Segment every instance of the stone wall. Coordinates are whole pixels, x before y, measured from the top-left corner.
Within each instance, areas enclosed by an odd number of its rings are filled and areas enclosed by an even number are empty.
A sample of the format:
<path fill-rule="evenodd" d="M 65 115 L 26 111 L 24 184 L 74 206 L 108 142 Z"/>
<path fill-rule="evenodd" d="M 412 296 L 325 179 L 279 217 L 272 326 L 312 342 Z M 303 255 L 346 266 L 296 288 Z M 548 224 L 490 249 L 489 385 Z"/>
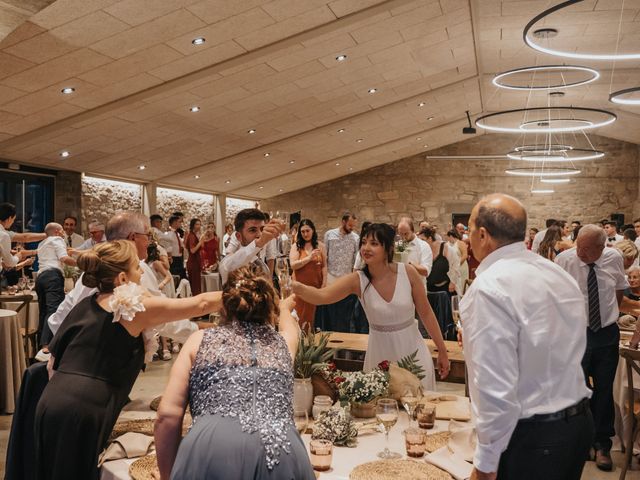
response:
<path fill-rule="evenodd" d="M 98 178 L 94 177 L 84 176 L 82 179 L 82 217 L 84 220 L 83 234 L 89 222 L 96 220 L 105 223 L 118 211 L 142 211 L 142 188 L 141 184 L 123 182 Z"/>
<path fill-rule="evenodd" d="M 79 223 L 76 230 L 79 233 L 86 231 L 88 223 L 83 221 L 82 210 L 82 177 L 81 173 L 69 171 L 56 171 L 55 186 L 54 217 L 57 222 L 62 223 L 66 216 L 73 216 L 77 218 Z"/>
<path fill-rule="evenodd" d="M 176 211 L 181 211 L 184 215 L 184 229 L 188 227 L 189 221 L 193 218 L 198 218 L 204 223 L 213 222 L 214 218 L 214 196 L 210 194 L 205 194 L 178 190 L 158 187 L 156 191 L 156 212 L 163 217 L 165 226 L 168 228 L 168 219 L 171 214 Z"/>
<path fill-rule="evenodd" d="M 259 209 L 259 204 L 254 201 L 250 200 L 236 198 L 230 197 L 226 197 L 226 215 L 225 224 L 233 224 L 234 219 L 236 215 L 240 210 L 248 208 L 256 208 L 257 204 Z"/>
<path fill-rule="evenodd" d="M 530 226 L 542 226 L 546 217 L 590 222 L 606 217 L 615 212 L 624 213 L 627 223 L 638 214 L 639 164 L 640 146 L 592 135 L 590 139 L 595 147 L 608 152 L 605 157 L 596 161 L 576 162 L 584 172 L 567 185 L 555 186 L 556 193 L 549 195 L 531 194 L 531 178 L 507 176 L 504 172 L 505 168 L 519 166 L 524 162 L 501 160 L 426 159 L 424 154 L 397 161 L 262 201 L 264 210 L 302 210 L 302 216 L 313 219 L 320 234 L 328 229 L 338 226 L 341 212 L 346 209 L 354 211 L 360 220 L 395 222 L 402 216 L 408 215 L 417 220 L 427 219 L 438 225 L 441 231 L 449 226 L 454 213 L 470 213 L 472 207 L 479 198 L 489 193 L 502 192 L 513 195 L 521 200 L 528 210 Z M 479 136 L 426 153 L 430 155 L 484 155 L 503 154 L 513 149 L 518 139 L 509 135 L 488 134 Z"/>

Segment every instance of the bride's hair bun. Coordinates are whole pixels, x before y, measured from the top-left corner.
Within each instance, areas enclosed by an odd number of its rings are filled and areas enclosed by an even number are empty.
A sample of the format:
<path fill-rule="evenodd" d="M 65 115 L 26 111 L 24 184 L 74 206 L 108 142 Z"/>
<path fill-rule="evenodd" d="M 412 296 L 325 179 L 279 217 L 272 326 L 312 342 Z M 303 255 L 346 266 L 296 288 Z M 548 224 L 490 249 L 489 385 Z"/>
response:
<path fill-rule="evenodd" d="M 101 243 L 95 246 L 90 250 L 83 253 L 78 258 L 77 265 L 84 273 L 82 277 L 82 282 L 86 287 L 93 288 L 97 288 L 101 292 L 107 293 L 112 291 L 115 287 L 115 278 L 122 272 L 128 272 L 138 260 L 136 250 L 132 242 L 124 240 L 108 242 Z"/>
<path fill-rule="evenodd" d="M 227 282 L 223 287 L 222 299 L 227 319 L 236 319 L 242 322 L 248 322 L 261 324 L 269 322 L 273 317 L 279 314 L 279 309 L 275 302 L 276 293 L 270 281 L 265 277 L 263 272 L 252 266 L 246 266 L 230 273 Z"/>

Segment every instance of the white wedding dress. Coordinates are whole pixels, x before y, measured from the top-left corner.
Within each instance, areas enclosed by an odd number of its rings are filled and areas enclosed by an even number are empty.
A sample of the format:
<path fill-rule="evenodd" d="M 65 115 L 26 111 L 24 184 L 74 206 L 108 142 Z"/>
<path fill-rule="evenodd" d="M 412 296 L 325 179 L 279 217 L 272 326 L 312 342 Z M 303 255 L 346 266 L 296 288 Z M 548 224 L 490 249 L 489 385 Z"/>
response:
<path fill-rule="evenodd" d="M 362 271 L 358 272 L 360 279 L 360 301 L 365 311 L 369 324 L 369 330 L 368 345 L 364 363 L 364 371 L 369 371 L 375 368 L 382 361 L 396 362 L 402 358 L 412 354 L 417 350 L 417 359 L 426 373 L 422 381 L 424 389 L 430 391 L 435 391 L 435 372 L 432 357 L 418 329 L 410 282 L 404 264 L 399 262 L 394 293 L 390 302 L 386 302 L 380 295 Z"/>

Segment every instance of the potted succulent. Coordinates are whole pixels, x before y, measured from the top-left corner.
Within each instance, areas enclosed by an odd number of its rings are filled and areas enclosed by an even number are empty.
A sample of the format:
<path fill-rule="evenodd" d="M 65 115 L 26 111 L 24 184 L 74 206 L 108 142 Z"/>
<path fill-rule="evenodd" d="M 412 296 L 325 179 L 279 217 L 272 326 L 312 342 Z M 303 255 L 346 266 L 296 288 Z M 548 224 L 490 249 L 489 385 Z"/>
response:
<path fill-rule="evenodd" d="M 313 386 L 311 380 L 313 374 L 320 371 L 325 368 L 329 359 L 333 357 L 333 349 L 327 348 L 330 334 L 310 332 L 301 332 L 297 351 L 294 362 L 294 396 L 293 401 L 294 411 L 306 410 L 310 414 L 313 403 Z"/>

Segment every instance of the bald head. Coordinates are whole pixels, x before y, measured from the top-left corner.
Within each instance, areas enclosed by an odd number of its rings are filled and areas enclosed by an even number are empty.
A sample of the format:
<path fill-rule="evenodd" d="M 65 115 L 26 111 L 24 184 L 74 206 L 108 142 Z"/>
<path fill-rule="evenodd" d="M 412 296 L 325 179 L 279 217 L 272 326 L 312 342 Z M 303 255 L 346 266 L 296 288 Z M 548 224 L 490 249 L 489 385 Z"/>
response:
<path fill-rule="evenodd" d="M 526 230 L 527 217 L 525 208 L 520 201 L 513 197 L 505 194 L 491 194 L 481 199 L 474 208 L 472 214 L 476 229 L 484 228 L 489 235 L 493 238 L 498 246 L 524 241 Z"/>
<path fill-rule="evenodd" d="M 408 217 L 402 217 L 398 223 L 397 232 L 405 241 L 412 241 L 415 235 L 414 230 L 412 219 Z"/>
<path fill-rule="evenodd" d="M 63 228 L 60 224 L 53 222 L 51 222 L 46 225 L 44 230 L 46 235 L 49 237 L 54 236 L 62 236 Z"/>

